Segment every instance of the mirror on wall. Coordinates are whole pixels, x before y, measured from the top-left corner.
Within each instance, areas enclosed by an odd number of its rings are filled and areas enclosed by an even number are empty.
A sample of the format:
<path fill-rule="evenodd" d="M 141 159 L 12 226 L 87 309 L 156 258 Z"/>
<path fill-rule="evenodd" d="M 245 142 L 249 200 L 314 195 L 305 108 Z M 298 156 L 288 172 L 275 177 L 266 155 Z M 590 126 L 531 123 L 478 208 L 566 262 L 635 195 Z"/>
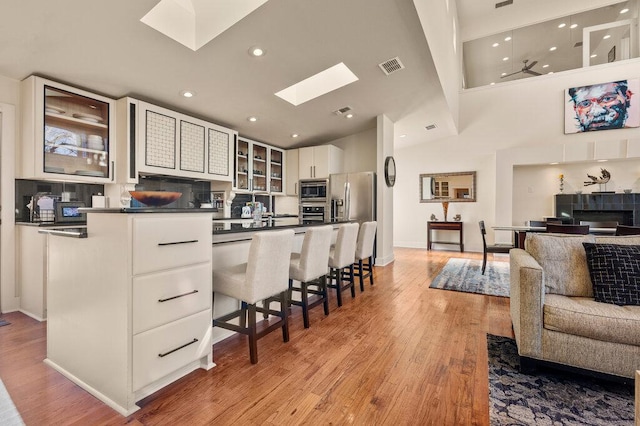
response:
<path fill-rule="evenodd" d="M 458 172 L 446 173 L 420 174 L 420 202 L 440 202 L 444 201 L 457 202 L 476 202 L 476 186 L 475 181 L 476 171 L 472 172 Z"/>

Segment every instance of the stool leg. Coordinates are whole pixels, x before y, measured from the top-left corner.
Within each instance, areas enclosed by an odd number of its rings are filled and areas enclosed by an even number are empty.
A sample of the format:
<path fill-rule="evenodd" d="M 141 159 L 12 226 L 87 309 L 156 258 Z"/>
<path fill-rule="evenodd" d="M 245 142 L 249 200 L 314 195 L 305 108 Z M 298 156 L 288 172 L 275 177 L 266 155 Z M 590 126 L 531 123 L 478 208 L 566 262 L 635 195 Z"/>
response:
<path fill-rule="evenodd" d="M 364 281 L 363 277 L 364 275 L 363 264 L 363 260 L 361 259 L 359 259 L 358 264 L 358 274 L 359 278 L 360 288 L 363 293 L 364 290 Z"/>
<path fill-rule="evenodd" d="M 351 292 L 352 298 L 355 298 L 356 295 L 355 290 L 355 286 L 354 267 L 352 263 L 349 267 L 349 276 Z"/>
<path fill-rule="evenodd" d="M 335 277 L 336 283 L 337 301 L 338 307 L 342 306 L 341 283 L 342 285 L 342 270 L 332 269 L 332 276 Z"/>
<path fill-rule="evenodd" d="M 481 275 L 484 275 L 487 261 L 487 253 L 485 250 L 483 254 L 483 259 L 482 270 Z"/>
<path fill-rule="evenodd" d="M 248 315 L 248 333 L 249 341 L 250 359 L 252 364 L 256 364 L 258 361 L 257 345 L 256 324 L 256 309 L 255 305 L 247 305 Z"/>
<path fill-rule="evenodd" d="M 245 302 L 241 302 L 241 314 L 239 318 L 239 326 L 243 328 L 246 328 L 247 305 Z"/>
<path fill-rule="evenodd" d="M 323 296 L 324 301 L 323 302 L 325 316 L 329 314 L 329 302 L 327 284 L 327 276 L 325 275 L 321 277 L 320 278 L 320 286 Z"/>
<path fill-rule="evenodd" d="M 373 270 L 373 260 L 371 255 L 368 259 L 368 269 L 367 269 L 369 273 L 370 285 L 374 285 Z"/>
<path fill-rule="evenodd" d="M 301 293 L 303 317 L 304 328 L 309 328 L 309 318 L 308 297 L 308 292 L 307 283 L 305 282 L 301 282 Z"/>
<path fill-rule="evenodd" d="M 283 322 L 282 329 L 283 341 L 288 343 L 289 339 L 289 335 L 288 312 L 288 300 L 287 296 L 289 292 L 285 291 L 280 294 L 281 312 L 281 317 Z"/>

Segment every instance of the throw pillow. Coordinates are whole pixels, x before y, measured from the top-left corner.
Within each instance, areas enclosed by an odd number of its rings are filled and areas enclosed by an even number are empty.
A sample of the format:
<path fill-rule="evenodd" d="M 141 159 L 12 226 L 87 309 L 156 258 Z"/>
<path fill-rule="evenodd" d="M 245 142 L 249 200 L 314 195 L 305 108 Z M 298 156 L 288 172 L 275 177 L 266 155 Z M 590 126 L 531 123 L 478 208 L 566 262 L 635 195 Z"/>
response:
<path fill-rule="evenodd" d="M 618 305 L 640 305 L 640 245 L 597 244 L 584 242 L 583 245 L 585 249 L 588 268 L 593 285 L 594 297 L 596 301 Z"/>
<path fill-rule="evenodd" d="M 547 293 L 579 297 L 593 297 L 593 288 L 590 278 L 584 250 L 582 243 L 587 242 L 593 243 L 595 240 L 593 235 L 573 235 L 538 233 L 527 233 L 525 248 L 544 270 L 544 280 Z"/>

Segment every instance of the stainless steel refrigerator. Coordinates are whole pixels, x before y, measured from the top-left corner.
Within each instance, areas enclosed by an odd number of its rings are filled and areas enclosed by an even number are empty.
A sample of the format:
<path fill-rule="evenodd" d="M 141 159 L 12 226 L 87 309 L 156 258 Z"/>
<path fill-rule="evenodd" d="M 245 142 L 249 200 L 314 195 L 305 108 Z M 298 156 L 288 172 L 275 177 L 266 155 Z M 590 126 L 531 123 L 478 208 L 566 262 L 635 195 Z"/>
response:
<path fill-rule="evenodd" d="M 354 173 L 331 174 L 329 180 L 332 212 L 331 216 L 332 220 L 349 220 L 361 222 L 376 220 L 376 174 L 373 172 L 360 172 Z"/>

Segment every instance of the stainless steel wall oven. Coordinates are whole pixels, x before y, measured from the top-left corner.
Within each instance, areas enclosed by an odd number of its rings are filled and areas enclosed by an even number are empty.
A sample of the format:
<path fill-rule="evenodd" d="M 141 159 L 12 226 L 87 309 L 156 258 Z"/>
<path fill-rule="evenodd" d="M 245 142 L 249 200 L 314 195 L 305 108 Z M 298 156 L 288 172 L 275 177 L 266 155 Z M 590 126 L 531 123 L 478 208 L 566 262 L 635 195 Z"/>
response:
<path fill-rule="evenodd" d="M 300 192 L 299 193 L 299 215 L 303 223 L 308 223 L 329 222 L 331 218 L 330 203 L 330 199 L 328 195 L 328 191 L 329 183 L 328 179 L 303 179 L 299 181 Z"/>

